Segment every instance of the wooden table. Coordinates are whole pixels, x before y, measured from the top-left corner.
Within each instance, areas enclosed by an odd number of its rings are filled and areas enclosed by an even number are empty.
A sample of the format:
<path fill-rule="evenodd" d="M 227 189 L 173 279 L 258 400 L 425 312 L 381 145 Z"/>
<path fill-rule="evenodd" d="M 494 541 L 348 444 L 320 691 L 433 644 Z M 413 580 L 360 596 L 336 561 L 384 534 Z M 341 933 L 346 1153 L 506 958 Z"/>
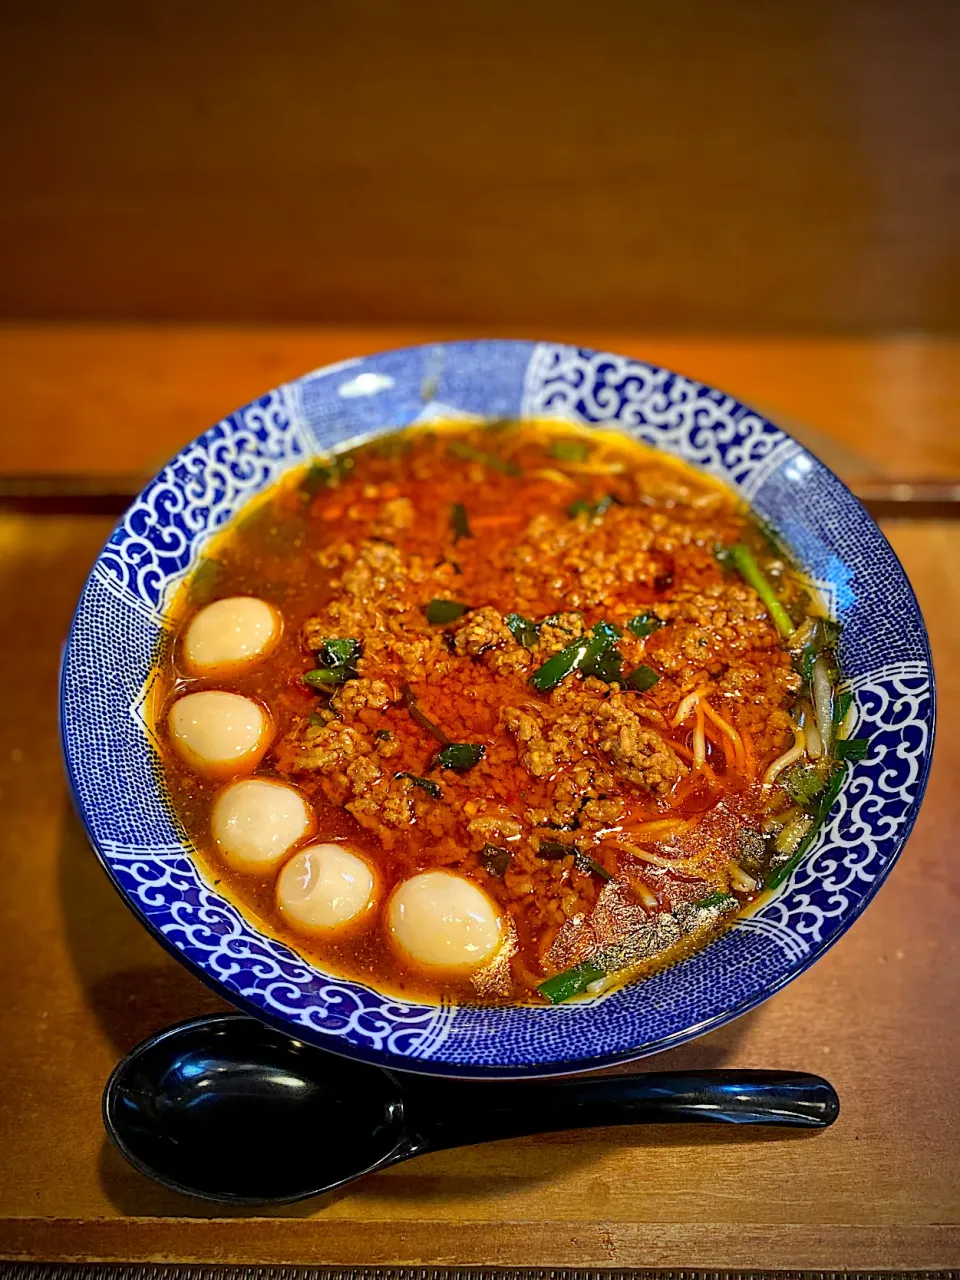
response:
<path fill-rule="evenodd" d="M 939 679 L 941 732 L 926 802 L 908 849 L 875 904 L 829 954 L 779 996 L 739 1021 L 659 1058 L 657 1067 L 746 1066 L 822 1070 L 838 1087 L 844 1107 L 836 1127 L 817 1136 L 664 1128 L 551 1135 L 438 1154 L 377 1175 L 343 1193 L 264 1215 L 213 1208 L 155 1187 L 128 1167 L 105 1142 L 98 1113 L 101 1086 L 116 1058 L 143 1036 L 171 1021 L 218 1007 L 218 1001 L 161 951 L 126 910 L 97 864 L 67 800 L 58 747 L 55 685 L 60 646 L 81 584 L 110 526 L 103 518 L 0 517 L 0 802 L 0 1255 L 19 1259 L 692 1268 L 934 1268 L 960 1265 L 960 1123 L 956 1114 L 960 1039 L 957 925 L 960 748 L 952 731 L 960 703 L 960 523 L 892 523 L 886 530 L 917 589 L 930 629 Z M 148 470 L 225 411 L 283 379 L 346 355 L 446 334 L 268 329 L 36 327 L 0 330 L 0 371 L 5 392 L 0 471 Z M 960 476 L 960 344 L 919 341 L 676 341 L 586 333 L 580 340 L 645 355 L 711 381 L 808 427 L 840 465 L 876 474 Z"/>

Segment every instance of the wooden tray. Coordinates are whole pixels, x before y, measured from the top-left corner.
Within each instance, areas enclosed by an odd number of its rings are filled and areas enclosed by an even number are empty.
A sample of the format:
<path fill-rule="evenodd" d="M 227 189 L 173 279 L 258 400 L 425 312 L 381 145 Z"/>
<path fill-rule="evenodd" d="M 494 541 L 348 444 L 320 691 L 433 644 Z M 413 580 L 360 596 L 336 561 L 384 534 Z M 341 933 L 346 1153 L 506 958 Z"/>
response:
<path fill-rule="evenodd" d="M 956 920 L 960 865 L 960 749 L 952 728 L 960 712 L 960 530 L 955 523 L 899 522 L 887 528 L 925 607 L 938 669 L 941 731 L 927 800 L 908 848 L 875 904 L 830 953 L 776 998 L 728 1027 L 656 1059 L 657 1068 L 737 1066 L 808 1069 L 829 1075 L 841 1094 L 843 1111 L 834 1129 L 818 1135 L 659 1128 L 551 1135 L 430 1156 L 369 1179 L 345 1192 L 263 1216 L 186 1200 L 144 1181 L 107 1146 L 99 1120 L 100 1091 L 114 1060 L 141 1037 L 171 1021 L 222 1006 L 148 937 L 108 884 L 68 803 L 57 740 L 56 681 L 59 650 L 81 583 L 111 524 L 105 518 L 0 516 L 0 802 L 0 1256 L 22 1260 L 461 1267 L 908 1269 L 960 1264 L 960 1123 L 957 1116 L 960 986 Z M 65 393 L 59 408 L 46 381 L 31 401 L 24 369 L 55 361 L 58 335 L 33 332 L 33 360 L 0 365 L 27 417 L 41 424 L 48 412 L 79 457 L 84 436 L 91 471 L 138 469 L 177 442 L 133 417 L 136 400 L 123 375 L 156 348 L 143 332 L 139 357 L 84 340 L 128 413 L 88 431 Z M 210 417 L 203 365 L 188 353 L 169 378 L 181 390 L 194 377 L 202 420 L 184 413 L 179 439 L 192 435 Z M 936 450 L 919 456 L 919 473 L 935 474 L 957 445 L 947 413 Z M 11 467 L 49 470 L 49 445 L 21 441 Z M 225 409 L 284 374 L 275 370 L 221 397 Z M 318 337 L 309 360 L 300 334 L 289 361 L 317 365 L 328 356 Z M 376 332 L 355 341 L 357 351 L 390 344 L 392 336 Z M 674 352 L 674 363 L 696 367 L 693 349 Z M 151 423 L 173 410 L 153 396 Z M 849 373 L 848 399 L 866 393 Z M 748 367 L 748 343 L 736 355 L 740 371 Z M 266 334 L 259 341 L 283 345 L 282 336 Z M 708 376 L 733 384 L 718 366 Z"/>

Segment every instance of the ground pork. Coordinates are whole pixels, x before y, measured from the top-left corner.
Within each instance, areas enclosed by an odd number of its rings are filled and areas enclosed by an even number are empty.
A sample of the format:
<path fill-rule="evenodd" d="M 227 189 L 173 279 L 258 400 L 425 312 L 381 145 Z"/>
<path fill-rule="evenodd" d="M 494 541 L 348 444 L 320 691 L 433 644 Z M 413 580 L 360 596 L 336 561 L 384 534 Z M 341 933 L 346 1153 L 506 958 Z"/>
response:
<path fill-rule="evenodd" d="M 360 711 L 366 709 L 382 710 L 398 699 L 397 692 L 383 680 L 364 678 L 348 680 L 333 696 L 330 703 L 331 708 L 341 715 L 354 716 Z"/>
<path fill-rule="evenodd" d="M 487 606 L 467 613 L 461 621 L 454 633 L 454 649 L 458 655 L 476 657 L 495 646 L 516 643 L 501 614 L 494 608 Z"/>

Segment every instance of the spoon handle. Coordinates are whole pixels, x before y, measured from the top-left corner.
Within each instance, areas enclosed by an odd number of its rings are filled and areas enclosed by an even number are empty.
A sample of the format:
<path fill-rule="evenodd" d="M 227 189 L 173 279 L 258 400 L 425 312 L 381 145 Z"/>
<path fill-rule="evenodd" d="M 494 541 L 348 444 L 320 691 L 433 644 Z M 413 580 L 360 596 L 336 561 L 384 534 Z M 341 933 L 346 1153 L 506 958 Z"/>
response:
<path fill-rule="evenodd" d="M 811 1074 L 753 1070 L 722 1070 L 691 1073 L 670 1072 L 544 1082 L 490 1083 L 452 1086 L 438 1081 L 404 1086 L 406 1120 L 424 1145 L 419 1150 L 430 1150 L 527 1134 L 601 1126 L 674 1123 L 767 1125 L 815 1129 L 830 1126 L 839 1114 L 839 1096 L 825 1079 Z"/>

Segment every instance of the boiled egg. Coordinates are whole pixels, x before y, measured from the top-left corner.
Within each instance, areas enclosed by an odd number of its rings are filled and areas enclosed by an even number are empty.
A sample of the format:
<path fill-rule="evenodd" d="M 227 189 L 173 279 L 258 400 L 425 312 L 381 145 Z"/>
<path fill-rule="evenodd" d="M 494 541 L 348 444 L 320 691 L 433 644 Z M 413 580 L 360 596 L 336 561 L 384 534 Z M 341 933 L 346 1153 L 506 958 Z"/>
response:
<path fill-rule="evenodd" d="M 275 644 L 281 633 L 281 617 L 273 606 L 259 598 L 238 596 L 218 600 L 204 607 L 191 618 L 183 634 L 182 651 L 185 666 L 190 673 L 198 676 L 237 671 L 265 655 Z"/>
<path fill-rule="evenodd" d="M 421 873 L 403 882 L 392 895 L 387 910 L 387 928 L 395 946 L 416 963 L 435 968 L 469 971 L 479 968 L 493 957 L 501 945 L 503 928 L 497 907 L 490 897 L 472 881 L 450 872 L 436 870 Z"/>
<path fill-rule="evenodd" d="M 184 761 L 197 770 L 214 776 L 251 770 L 256 767 L 270 743 L 273 728 L 264 709 L 252 699 L 225 691 L 205 690 L 184 695 L 174 703 L 168 715 L 168 723 L 172 745 Z"/>
<path fill-rule="evenodd" d="M 312 814 L 302 795 L 294 788 L 280 782 L 261 778 L 250 778 L 238 781 L 225 788 L 215 800 L 211 815 L 211 832 L 224 861 L 236 871 L 265 875 L 271 873 L 295 845 L 308 834 L 312 826 Z"/>
<path fill-rule="evenodd" d="M 377 884 L 373 870 L 365 860 L 344 846 L 331 843 L 315 843 L 303 849 L 293 856 L 283 869 L 277 881 L 276 898 L 280 913 L 291 927 L 305 932 L 326 932 L 359 922 L 375 901 Z"/>

